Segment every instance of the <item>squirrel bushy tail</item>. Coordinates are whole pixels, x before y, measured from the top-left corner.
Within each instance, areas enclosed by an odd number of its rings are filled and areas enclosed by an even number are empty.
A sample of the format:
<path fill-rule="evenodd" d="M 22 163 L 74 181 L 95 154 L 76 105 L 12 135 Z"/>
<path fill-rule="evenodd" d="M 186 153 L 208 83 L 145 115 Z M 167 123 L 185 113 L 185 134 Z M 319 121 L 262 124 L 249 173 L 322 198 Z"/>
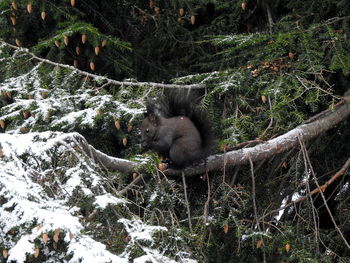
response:
<path fill-rule="evenodd" d="M 213 151 L 215 144 L 215 139 L 214 130 L 211 122 L 205 110 L 199 107 L 198 103 L 199 104 L 201 97 L 198 93 L 192 90 L 186 90 L 173 89 L 169 90 L 166 90 L 162 96 L 156 99 L 156 101 L 150 101 L 147 104 L 147 114 L 156 114 L 165 118 L 170 118 L 178 116 L 184 116 L 188 118 L 192 121 L 194 125 L 197 129 L 201 137 L 202 154 L 199 159 L 202 159 L 206 157 Z"/>

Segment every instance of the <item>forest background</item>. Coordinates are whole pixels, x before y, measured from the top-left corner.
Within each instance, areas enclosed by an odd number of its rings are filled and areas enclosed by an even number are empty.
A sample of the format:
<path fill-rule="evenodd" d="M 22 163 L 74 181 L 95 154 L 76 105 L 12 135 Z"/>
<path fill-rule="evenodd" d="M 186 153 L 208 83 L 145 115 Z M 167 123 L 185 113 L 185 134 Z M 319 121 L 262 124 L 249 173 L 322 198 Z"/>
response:
<path fill-rule="evenodd" d="M 347 0 L 331 1 L 299 0 L 181 1 L 31 0 L 0 0 L 0 7 L 0 192 L 0 246 L 1 262 L 350 262 L 350 188 L 349 184 L 350 148 L 349 102 L 350 76 L 350 6 Z M 202 164 L 181 171 L 157 169 L 160 159 L 155 153 L 141 153 L 139 130 L 147 99 L 159 97 L 165 89 L 196 89 L 201 95 L 199 106 L 208 113 L 217 136 L 215 154 Z"/>

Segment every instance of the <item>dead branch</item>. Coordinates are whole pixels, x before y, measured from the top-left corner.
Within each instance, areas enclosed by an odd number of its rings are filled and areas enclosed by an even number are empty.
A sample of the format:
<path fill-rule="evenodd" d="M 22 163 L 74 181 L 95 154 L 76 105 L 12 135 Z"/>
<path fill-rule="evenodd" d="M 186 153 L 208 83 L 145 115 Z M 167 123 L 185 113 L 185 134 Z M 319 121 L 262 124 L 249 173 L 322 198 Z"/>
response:
<path fill-rule="evenodd" d="M 309 193 L 310 197 L 311 196 L 315 194 L 321 192 L 319 191 L 325 192 L 326 188 L 331 184 L 338 178 L 343 175 L 348 168 L 349 168 L 350 164 L 350 158 L 349 158 L 340 170 L 325 183 L 318 188 L 316 188 Z M 308 197 L 304 196 L 294 201 L 296 203 L 303 201 Z"/>
<path fill-rule="evenodd" d="M 311 164 L 311 162 L 308 154 L 306 148 L 304 141 L 303 142 L 301 138 L 299 138 L 302 150 L 310 170 L 316 185 L 318 189 L 324 203 L 324 205 L 328 213 L 330 218 L 333 223 L 335 228 L 343 240 L 344 244 L 350 249 L 350 245 L 346 239 L 344 235 L 337 224 L 327 203 L 327 201 L 323 193 L 324 192 L 320 185 L 319 184 L 315 173 Z"/>
<path fill-rule="evenodd" d="M 326 188 L 331 184 L 337 179 L 345 173 L 348 168 L 349 170 L 350 164 L 350 158 L 349 158 L 337 173 L 332 176 L 328 181 L 316 188 L 309 192 L 308 194 L 297 199 L 280 207 L 277 209 L 271 211 L 267 214 L 263 216 L 265 217 L 269 215 L 274 214 L 281 210 L 283 210 L 291 206 L 304 201 L 315 194 L 321 192 L 319 191 L 325 192 Z"/>

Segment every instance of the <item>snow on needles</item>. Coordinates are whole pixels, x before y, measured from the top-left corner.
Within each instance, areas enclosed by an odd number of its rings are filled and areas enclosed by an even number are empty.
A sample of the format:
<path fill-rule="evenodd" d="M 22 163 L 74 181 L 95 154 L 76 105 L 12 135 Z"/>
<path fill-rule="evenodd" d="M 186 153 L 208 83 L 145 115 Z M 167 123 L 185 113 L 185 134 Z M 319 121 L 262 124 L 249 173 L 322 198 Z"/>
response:
<path fill-rule="evenodd" d="M 101 117 L 110 119 L 117 118 L 126 115 L 131 119 L 143 113 L 143 107 L 138 101 L 130 100 L 123 102 L 117 101 L 110 95 L 101 93 L 97 90 L 89 89 L 79 82 L 81 78 L 73 72 L 66 72 L 67 76 L 61 80 L 62 71 L 56 68 L 47 75 L 48 80 L 43 80 L 40 71 L 44 65 L 40 62 L 28 72 L 19 76 L 7 79 L 0 84 L 0 93 L 8 93 L 10 97 L 15 97 L 14 101 L 0 109 L 0 119 L 8 122 L 12 125 L 6 129 L 8 133 L 20 133 L 23 128 L 30 130 L 38 130 L 37 124 L 40 123 L 47 129 L 65 131 L 73 131 L 78 127 L 87 127 L 92 128 L 96 126 L 96 119 Z M 22 116 L 23 112 L 28 112 L 27 117 Z"/>
<path fill-rule="evenodd" d="M 115 204 L 113 205 L 119 204 L 123 204 L 127 203 L 127 201 L 123 199 L 119 198 L 117 198 L 113 196 L 109 193 L 106 193 L 108 194 L 97 196 L 95 196 L 96 201 L 93 203 L 97 206 L 103 209 L 104 209 L 110 204 Z"/>
<path fill-rule="evenodd" d="M 167 247 L 167 240 L 173 238 L 166 227 L 149 225 L 133 214 L 130 201 L 115 195 L 114 180 L 120 174 L 112 174 L 98 165 L 90 153 L 85 152 L 82 142 L 86 143 L 86 139 L 74 130 L 95 129 L 113 127 L 113 120 L 120 119 L 129 123 L 143 113 L 144 107 L 141 101 L 125 94 L 119 94 L 119 100 L 94 87 L 95 82 L 85 80 L 74 71 L 46 65 L 42 63 L 26 65 L 17 61 L 24 68 L 17 76 L 10 70 L 16 58 L 27 58 L 20 50 L 2 60 L 4 67 L 9 67 L 10 77 L 0 82 L 0 92 L 3 98 L 0 107 L 1 132 L 0 137 L 0 249 L 8 252 L 7 262 L 25 262 L 33 258 L 35 250 L 39 252 L 45 263 L 62 262 L 66 263 L 115 262 L 176 262 L 168 254 L 175 258 L 180 258 L 180 262 L 195 262 L 190 259 L 192 253 L 187 253 L 187 247 L 176 248 L 175 252 Z"/>
<path fill-rule="evenodd" d="M 54 193 L 47 192 L 44 184 L 38 183 L 43 175 L 47 175 L 49 171 L 54 174 L 53 167 L 48 166 L 54 159 L 54 154 L 70 153 L 69 142 L 80 135 L 76 133 L 41 132 L 43 133 L 13 134 L 0 134 L 0 144 L 4 155 L 0 159 L 0 197 L 2 201 L 0 209 L 0 243 L 4 244 L 9 250 L 9 256 L 8 261 L 25 262 L 28 254 L 33 254 L 36 242 L 45 233 L 49 233 L 59 229 L 71 237 L 64 239 L 68 244 L 66 253 L 71 255 L 70 263 L 81 262 L 128 262 L 129 252 L 132 242 L 120 256 L 115 255 L 107 250 L 105 245 L 84 234 L 84 226 L 79 217 L 75 215 L 78 208 L 66 205 L 68 198 L 76 187 L 86 187 L 81 177 L 87 175 L 82 171 L 88 164 L 81 160 L 71 165 L 75 166 L 64 170 L 63 174 L 70 178 L 69 180 L 64 179 L 61 185 L 62 190 Z M 148 226 L 140 221 L 129 221 L 125 219 L 120 219 L 133 240 L 145 239 L 153 243 L 152 235 L 158 231 L 167 231 L 164 227 Z M 106 193 L 95 197 L 95 205 L 103 209 L 109 204 L 124 204 L 126 201 Z M 11 238 L 12 229 L 17 229 L 19 238 Z M 99 180 L 95 173 L 90 181 Z M 89 170 L 93 175 L 93 164 L 90 165 Z M 153 252 L 158 258 L 163 256 L 157 252 Z M 69 156 L 65 156 L 68 163 L 69 163 Z M 146 246 L 143 251 L 148 251 Z M 101 184 L 100 181 L 93 184 Z M 141 262 L 141 257 L 138 262 Z"/>

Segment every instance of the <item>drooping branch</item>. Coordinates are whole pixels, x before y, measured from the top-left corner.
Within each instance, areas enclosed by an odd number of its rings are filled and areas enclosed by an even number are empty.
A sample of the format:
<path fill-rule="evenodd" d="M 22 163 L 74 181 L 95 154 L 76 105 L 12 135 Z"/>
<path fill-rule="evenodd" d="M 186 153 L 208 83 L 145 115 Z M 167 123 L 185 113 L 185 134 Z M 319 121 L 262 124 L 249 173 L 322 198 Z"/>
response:
<path fill-rule="evenodd" d="M 307 194 L 295 200 L 276 209 L 268 212 L 269 213 L 264 214 L 264 217 L 274 214 L 291 206 L 296 205 L 296 204 L 304 201 L 311 196 L 312 196 L 321 191 L 324 192 L 328 186 L 341 176 L 345 174 L 346 170 L 349 169 L 350 165 L 350 158 L 349 158 L 338 172 L 332 176 L 329 180 L 319 187 L 320 188 L 317 187 L 311 191 Z"/>
<path fill-rule="evenodd" d="M 63 68 L 69 69 L 75 72 L 80 75 L 92 78 L 93 79 L 106 81 L 102 86 L 110 85 L 123 86 L 140 87 L 144 86 L 158 88 L 170 88 L 174 89 L 178 88 L 183 89 L 194 89 L 205 88 L 205 85 L 199 84 L 182 85 L 174 84 L 169 84 L 150 82 L 145 82 L 119 81 L 108 78 L 107 77 L 98 75 L 81 70 L 69 65 L 65 64 L 57 63 L 47 59 L 42 58 L 29 51 L 29 49 L 21 47 L 16 46 L 8 43 L 0 39 L 0 43 L 9 47 L 23 52 L 27 54 L 36 60 L 44 63 Z"/>
<path fill-rule="evenodd" d="M 298 135 L 305 141 L 312 139 L 324 132 L 334 127 L 340 122 L 350 116 L 350 106 L 347 104 L 343 104 L 337 106 L 334 110 L 326 113 L 318 119 L 312 122 L 300 125 L 285 134 L 253 147 L 228 152 L 224 154 L 218 154 L 208 157 L 206 164 L 203 163 L 193 167 L 189 167 L 183 170 L 186 176 L 192 176 L 205 173 L 206 171 L 221 170 L 226 166 L 228 167 L 236 165 L 240 165 L 248 163 L 250 158 L 254 162 L 268 158 L 272 156 L 286 151 L 298 145 Z M 89 147 L 96 159 L 109 170 L 118 171 L 125 173 L 132 173 L 139 165 L 139 163 L 108 156 L 89 145 L 84 146 Z M 170 176 L 181 176 L 182 170 L 167 169 L 164 173 Z"/>

